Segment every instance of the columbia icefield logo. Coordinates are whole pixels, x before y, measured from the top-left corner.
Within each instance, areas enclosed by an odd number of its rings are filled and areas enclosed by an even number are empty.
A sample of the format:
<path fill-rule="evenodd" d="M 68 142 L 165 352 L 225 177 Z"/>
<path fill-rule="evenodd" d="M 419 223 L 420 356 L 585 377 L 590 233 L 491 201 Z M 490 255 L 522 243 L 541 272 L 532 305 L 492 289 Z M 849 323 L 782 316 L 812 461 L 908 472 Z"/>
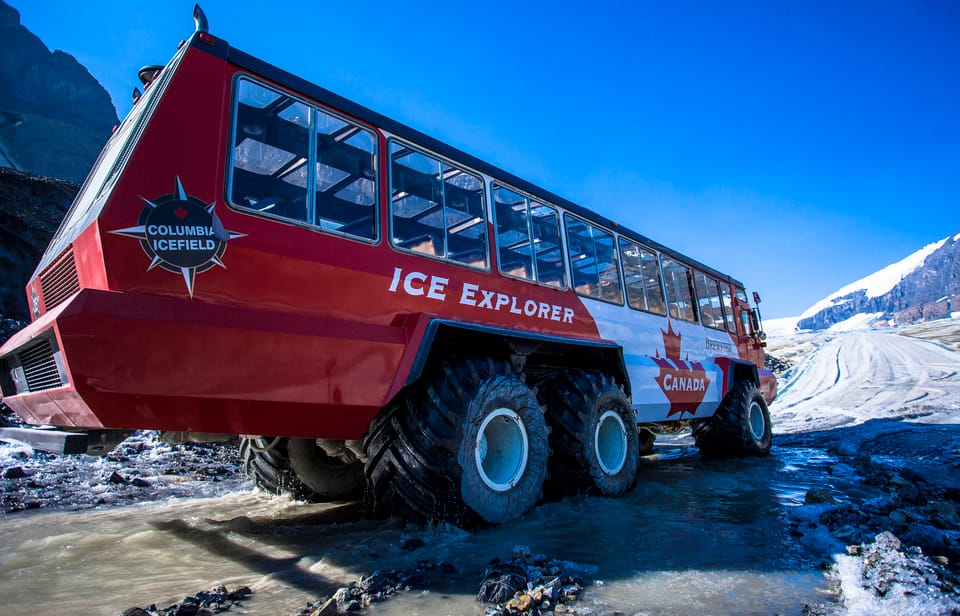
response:
<path fill-rule="evenodd" d="M 141 198 L 146 204 L 139 217 L 137 226 L 111 231 L 115 234 L 137 238 L 142 248 L 151 260 L 148 271 L 158 266 L 168 271 L 181 274 L 191 298 L 194 292 L 194 280 L 197 273 L 206 271 L 214 266 L 226 267 L 222 260 L 228 241 L 246 235 L 226 230 L 214 211 L 215 203 L 206 204 L 201 200 L 186 194 L 179 177 L 177 177 L 175 192 L 152 199 Z"/>

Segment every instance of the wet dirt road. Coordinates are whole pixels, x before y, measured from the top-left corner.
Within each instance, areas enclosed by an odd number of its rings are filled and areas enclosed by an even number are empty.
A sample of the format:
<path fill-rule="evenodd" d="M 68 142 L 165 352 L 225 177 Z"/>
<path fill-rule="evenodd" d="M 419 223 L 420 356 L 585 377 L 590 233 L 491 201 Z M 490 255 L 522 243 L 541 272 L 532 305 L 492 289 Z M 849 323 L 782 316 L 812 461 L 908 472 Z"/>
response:
<path fill-rule="evenodd" d="M 254 592 L 241 614 L 288 614 L 373 571 L 409 567 L 423 559 L 449 562 L 455 572 L 435 577 L 428 593 L 408 592 L 371 608 L 375 614 L 483 614 L 483 606 L 474 600 L 487 563 L 494 558 L 508 559 L 516 546 L 582 565 L 588 589 L 579 605 L 595 609 L 593 613 L 698 614 L 800 614 L 804 603 L 826 601 L 822 564 L 830 559 L 823 537 L 809 535 L 797 514 L 808 486 L 837 481 L 824 471 L 831 461 L 818 450 L 776 447 L 769 458 L 760 460 L 704 461 L 692 444 L 682 439 L 660 446 L 661 457 L 644 465 L 637 488 L 621 499 L 590 498 L 542 504 L 519 522 L 472 533 L 450 528 L 405 527 L 398 522 L 359 521 L 358 504 L 306 505 L 246 492 L 217 497 L 80 512 L 26 512 L 0 520 L 0 590 L 6 614 L 67 613 L 116 614 L 130 606 L 167 605 L 219 583 L 250 586 Z M 423 547 L 409 552 L 400 546 L 413 536 L 424 541 Z"/>
<path fill-rule="evenodd" d="M 867 450 L 897 467 L 910 464 L 934 482 L 954 489 L 960 454 L 957 445 L 960 353 L 941 345 L 903 339 L 893 333 L 799 338 L 777 352 L 796 350 L 798 361 L 771 410 L 777 435 L 769 458 L 716 461 L 701 459 L 689 438 L 657 439 L 658 458 L 644 463 L 635 489 L 620 499 L 589 498 L 542 504 L 521 520 L 473 534 L 446 527 L 426 529 L 360 519 L 357 503 L 308 506 L 243 490 L 219 496 L 68 512 L 29 511 L 0 517 L 0 594 L 3 614 L 117 614 L 130 606 L 169 605 L 216 584 L 251 586 L 255 595 L 234 613 L 272 615 L 294 614 L 302 607 L 374 571 L 407 568 L 421 560 L 446 561 L 453 570 L 433 579 L 428 592 L 407 592 L 369 609 L 372 614 L 482 614 L 485 608 L 474 600 L 486 566 L 494 558 L 508 559 L 516 546 L 581 565 L 588 588 L 578 605 L 597 614 L 801 614 L 804 604 L 831 602 L 823 567 L 845 548 L 816 522 L 821 507 L 802 504 L 809 488 L 817 486 L 854 507 L 881 494 L 854 471 L 851 457 L 838 457 L 838 449 Z M 423 540 L 423 546 L 411 552 L 401 548 L 411 537 Z"/>

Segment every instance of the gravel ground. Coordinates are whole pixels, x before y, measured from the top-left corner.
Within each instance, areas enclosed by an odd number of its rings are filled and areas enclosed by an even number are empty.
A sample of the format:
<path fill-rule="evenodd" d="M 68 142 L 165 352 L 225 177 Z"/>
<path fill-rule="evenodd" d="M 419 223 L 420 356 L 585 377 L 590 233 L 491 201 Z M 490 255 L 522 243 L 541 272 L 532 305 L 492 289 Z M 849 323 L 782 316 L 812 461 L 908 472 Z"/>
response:
<path fill-rule="evenodd" d="M 61 455 L 36 451 L 26 444 L 14 442 L 0 442 L 0 512 L 6 515 L 31 509 L 77 510 L 134 503 L 175 497 L 212 496 L 240 489 L 252 489 L 252 484 L 242 471 L 237 443 L 193 444 L 175 445 L 161 442 L 156 432 L 137 432 L 105 456 Z"/>

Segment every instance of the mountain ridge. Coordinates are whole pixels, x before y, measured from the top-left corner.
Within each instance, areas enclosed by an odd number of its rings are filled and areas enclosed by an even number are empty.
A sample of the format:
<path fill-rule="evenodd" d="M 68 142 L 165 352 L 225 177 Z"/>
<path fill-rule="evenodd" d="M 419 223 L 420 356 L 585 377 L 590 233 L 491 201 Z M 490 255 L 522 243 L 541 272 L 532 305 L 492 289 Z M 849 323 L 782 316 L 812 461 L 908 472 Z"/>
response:
<path fill-rule="evenodd" d="M 830 328 L 852 319 L 858 321 L 860 326 L 904 325 L 946 317 L 960 310 L 960 233 L 956 233 L 925 246 L 904 258 L 844 287 L 815 303 L 799 316 L 796 327 L 805 330 L 821 330 Z"/>
<path fill-rule="evenodd" d="M 4 42 L 0 56 L 0 166 L 44 176 L 60 178 L 76 183 L 82 182 L 119 119 L 109 95 L 103 87 L 75 57 L 61 50 L 50 51 L 42 40 L 21 24 L 19 11 L 0 0 L 0 38 Z"/>

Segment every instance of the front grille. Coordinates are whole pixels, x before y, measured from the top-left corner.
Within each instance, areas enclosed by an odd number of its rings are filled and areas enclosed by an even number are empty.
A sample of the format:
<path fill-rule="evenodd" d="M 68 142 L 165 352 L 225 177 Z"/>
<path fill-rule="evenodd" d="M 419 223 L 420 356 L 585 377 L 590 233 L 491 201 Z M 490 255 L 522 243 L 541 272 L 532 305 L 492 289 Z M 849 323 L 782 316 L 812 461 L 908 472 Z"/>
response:
<path fill-rule="evenodd" d="M 65 384 L 57 363 L 53 347 L 50 340 L 45 339 L 19 352 L 18 356 L 26 383 L 28 391 L 33 392 L 57 388 Z"/>
<path fill-rule="evenodd" d="M 63 302 L 80 288 L 74 255 L 72 249 L 68 249 L 65 253 L 46 269 L 40 276 L 40 282 L 42 293 L 44 310 L 48 311 Z"/>

